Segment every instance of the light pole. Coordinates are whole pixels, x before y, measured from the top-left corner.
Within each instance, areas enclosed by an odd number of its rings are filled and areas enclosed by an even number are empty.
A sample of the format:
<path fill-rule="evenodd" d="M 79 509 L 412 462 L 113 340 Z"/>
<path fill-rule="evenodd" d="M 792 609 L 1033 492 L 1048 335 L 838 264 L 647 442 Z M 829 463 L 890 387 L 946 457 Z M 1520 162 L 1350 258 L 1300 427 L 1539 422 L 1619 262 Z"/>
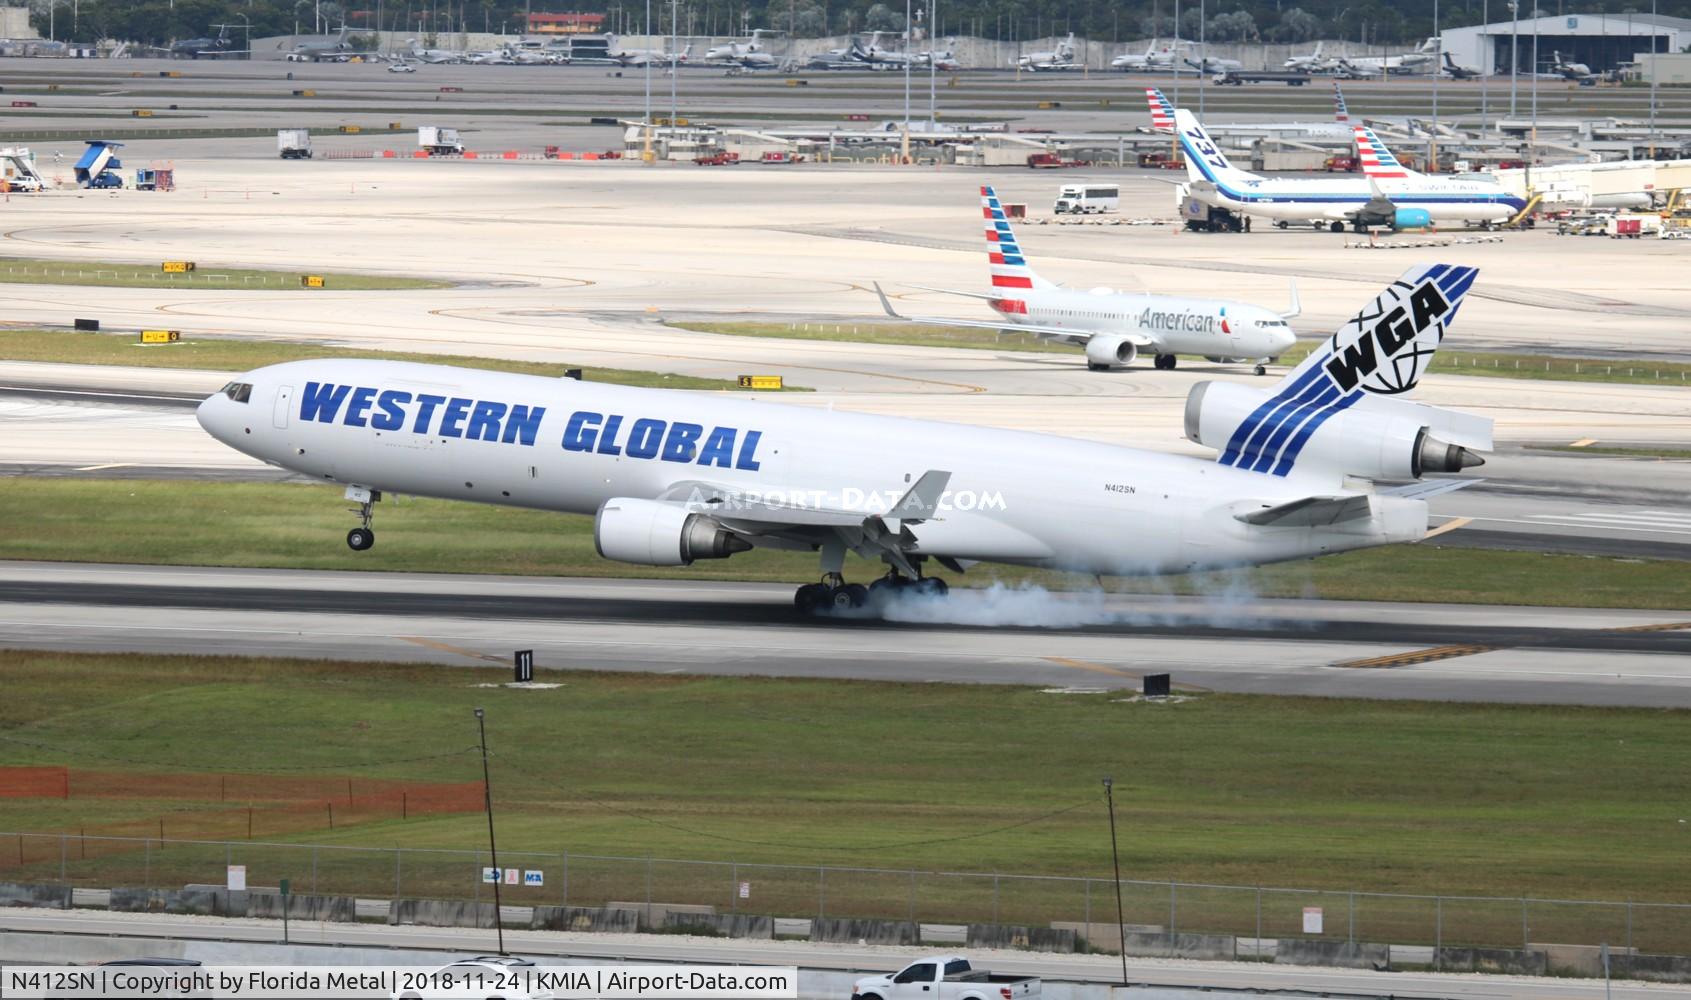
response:
<path fill-rule="evenodd" d="M 1510 117 L 1517 117 L 1518 64 L 1518 14 L 1519 0 L 1509 0 L 1512 22 L 1510 63 L 1511 63 L 1510 100 Z"/>
<path fill-rule="evenodd" d="M 1532 22 L 1532 59 L 1530 81 L 1531 111 L 1531 130 L 1532 142 L 1531 159 L 1536 159 L 1536 132 L 1538 108 L 1539 44 L 1539 20 L 1536 4 Z"/>
<path fill-rule="evenodd" d="M 1482 33 L 1487 45 L 1487 56 L 1482 62 L 1481 88 L 1482 98 L 1482 127 L 1481 134 L 1484 135 L 1488 122 L 1488 81 L 1492 71 L 1495 67 L 1495 47 L 1489 32 L 1489 0 L 1482 0 Z"/>
<path fill-rule="evenodd" d="M 679 0 L 671 0 L 672 14 L 670 55 L 669 66 L 671 81 L 671 125 L 677 120 L 678 111 L 677 90 L 677 80 L 681 63 L 678 37 L 679 9 Z"/>
<path fill-rule="evenodd" d="M 1657 36 L 1659 29 L 1657 18 L 1658 0 L 1652 0 L 1651 22 L 1650 99 L 1649 126 L 1650 142 L 1650 157 L 1654 160 L 1654 145 L 1656 133 L 1657 93 L 1657 82 L 1659 75 L 1659 69 L 1654 60 L 1657 52 Z"/>
<path fill-rule="evenodd" d="M 1118 930 L 1123 986 L 1128 983 L 1125 942 L 1125 919 L 1122 898 L 1118 848 L 1113 803 L 1113 778 L 1106 776 L 1102 780 L 1106 793 L 1111 835 L 1115 893 L 1118 912 Z"/>
<path fill-rule="evenodd" d="M 1199 49 L 1198 71 L 1199 75 L 1199 120 L 1203 120 L 1208 71 L 1207 64 L 1207 44 L 1206 37 L 1207 17 L 1205 0 L 1200 0 Z"/>
<path fill-rule="evenodd" d="M 649 57 L 645 62 L 644 71 L 644 83 L 645 121 L 649 132 L 651 125 L 651 61 Z M 651 12 L 651 0 L 646 0 L 645 7 L 645 35 L 649 46 L 652 35 Z"/>
<path fill-rule="evenodd" d="M 484 771 L 484 806 L 488 819 L 491 865 L 495 876 L 494 881 L 495 908 L 494 921 L 496 927 L 498 944 L 498 954 L 503 955 L 507 954 L 503 944 L 500 889 L 503 874 L 498 864 L 494 828 L 485 727 L 484 709 L 476 706 L 474 713 L 477 720 L 480 737 L 480 746 Z"/>
<path fill-rule="evenodd" d="M 904 124 L 906 153 L 908 149 L 908 135 L 910 123 L 911 88 L 910 63 L 912 56 L 911 46 L 912 40 L 911 19 L 912 15 L 911 0 L 906 0 L 906 22 L 904 32 L 904 53 L 905 57 L 903 61 L 904 79 Z"/>

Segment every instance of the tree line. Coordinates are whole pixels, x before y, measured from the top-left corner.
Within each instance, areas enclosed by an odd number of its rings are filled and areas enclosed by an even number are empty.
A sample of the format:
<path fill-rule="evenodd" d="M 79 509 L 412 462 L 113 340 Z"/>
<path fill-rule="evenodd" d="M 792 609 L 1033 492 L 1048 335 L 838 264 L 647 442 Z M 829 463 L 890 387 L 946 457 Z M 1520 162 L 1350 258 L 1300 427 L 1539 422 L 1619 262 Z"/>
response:
<path fill-rule="evenodd" d="M 606 13 L 606 29 L 626 34 L 653 32 L 700 36 L 734 35 L 761 28 L 808 38 L 873 31 L 899 33 L 906 29 L 906 5 L 888 0 L 673 0 L 584 0 L 580 5 L 530 0 L 389 0 L 343 3 L 332 0 L 35 0 L 31 0 L 33 21 L 44 36 L 52 23 L 55 36 L 68 40 L 118 39 L 158 47 L 187 38 L 216 37 L 221 31 L 234 40 L 297 33 L 332 32 L 344 22 L 355 32 L 380 29 L 445 39 L 458 32 L 523 33 L 525 11 Z M 1416 42 L 1434 33 L 1433 0 L 1204 0 L 1182 0 L 1176 16 L 1176 0 L 1136 0 L 1130 4 L 1090 0 L 910 0 L 913 28 L 929 37 L 971 36 L 1010 41 L 1074 34 L 1097 43 L 1177 37 L 1225 42 L 1307 43 L 1319 38 L 1345 39 L 1382 47 Z M 1446 28 L 1507 19 L 1506 0 L 1439 0 L 1439 27 Z M 1639 0 L 1542 0 L 1538 11 L 1549 15 L 1645 13 L 1650 5 Z M 1691 17 L 1691 0 L 1658 0 L 1660 14 Z"/>

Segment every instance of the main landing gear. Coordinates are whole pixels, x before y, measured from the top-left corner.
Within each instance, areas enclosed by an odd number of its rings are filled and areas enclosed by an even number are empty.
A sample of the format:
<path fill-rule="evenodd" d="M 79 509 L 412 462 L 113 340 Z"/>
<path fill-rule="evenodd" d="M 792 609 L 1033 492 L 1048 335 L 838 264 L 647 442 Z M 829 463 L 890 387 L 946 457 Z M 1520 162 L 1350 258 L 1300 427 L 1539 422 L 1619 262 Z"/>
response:
<path fill-rule="evenodd" d="M 349 548 L 355 551 L 364 551 L 370 549 L 376 541 L 372 526 L 373 505 L 381 499 L 381 492 L 353 486 L 346 489 L 345 498 L 359 505 L 352 511 L 360 516 L 362 526 L 350 530 L 346 538 Z"/>
<path fill-rule="evenodd" d="M 847 611 L 863 607 L 874 601 L 900 594 L 916 594 L 924 596 L 944 597 L 950 589 L 944 580 L 932 577 L 907 578 L 894 571 L 867 586 L 848 583 L 837 573 L 826 574 L 820 582 L 799 586 L 794 597 L 795 608 L 808 613 Z"/>
<path fill-rule="evenodd" d="M 820 582 L 800 586 L 793 597 L 796 608 L 805 613 L 836 612 L 862 608 L 873 600 L 883 600 L 900 593 L 913 593 L 937 597 L 944 597 L 949 589 L 944 580 L 922 576 L 920 570 L 922 558 L 888 560 L 889 568 L 886 575 L 868 586 L 846 583 L 842 574 L 846 547 L 839 540 L 822 544 L 820 551 L 823 575 Z M 895 561 L 903 565 L 904 572 L 894 565 Z"/>
<path fill-rule="evenodd" d="M 1175 370 L 1177 363 L 1177 359 L 1175 355 L 1171 354 L 1160 354 L 1155 356 L 1154 361 L 1154 368 L 1158 370 Z"/>

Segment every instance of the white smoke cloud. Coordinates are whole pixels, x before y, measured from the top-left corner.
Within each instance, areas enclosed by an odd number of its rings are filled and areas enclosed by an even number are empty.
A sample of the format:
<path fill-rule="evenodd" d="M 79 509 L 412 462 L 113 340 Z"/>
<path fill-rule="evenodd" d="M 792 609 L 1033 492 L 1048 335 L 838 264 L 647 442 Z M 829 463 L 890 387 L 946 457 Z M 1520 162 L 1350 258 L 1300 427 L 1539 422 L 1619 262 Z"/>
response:
<path fill-rule="evenodd" d="M 874 592 L 864 608 L 829 612 L 833 617 L 919 624 L 1064 629 L 1103 625 L 1152 626 L 1196 625 L 1229 629 L 1287 627 L 1285 619 L 1266 616 L 1256 604 L 1258 597 L 1250 578 L 1244 571 L 1194 576 L 1198 594 L 1184 597 L 1166 591 L 1146 594 L 1110 594 L 1097 587 L 1058 593 L 1036 584 L 995 582 L 982 588 L 956 588 L 943 597 L 919 592 L 912 588 Z"/>

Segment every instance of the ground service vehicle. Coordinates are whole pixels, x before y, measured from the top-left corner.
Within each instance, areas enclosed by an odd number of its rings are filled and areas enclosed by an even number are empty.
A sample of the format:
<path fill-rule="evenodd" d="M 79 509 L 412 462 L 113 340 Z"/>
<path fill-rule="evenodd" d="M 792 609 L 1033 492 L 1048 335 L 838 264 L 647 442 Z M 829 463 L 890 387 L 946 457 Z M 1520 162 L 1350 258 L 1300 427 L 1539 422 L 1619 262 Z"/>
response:
<path fill-rule="evenodd" d="M 1075 214 L 1114 213 L 1119 208 L 1119 188 L 1114 185 L 1062 185 L 1052 211 L 1057 214 Z"/>
<path fill-rule="evenodd" d="M 1229 209 L 1211 206 L 1195 198 L 1187 197 L 1183 203 L 1181 213 L 1186 228 L 1191 231 L 1214 232 L 1237 232 L 1246 231 L 1247 227 L 1243 217 Z"/>
<path fill-rule="evenodd" d="M 431 126 L 421 126 L 418 130 L 418 146 L 432 155 L 461 155 L 466 151 L 456 129 Z"/>
<path fill-rule="evenodd" d="M 1222 73 L 1215 78 L 1217 85 L 1230 85 L 1239 86 L 1246 83 L 1261 82 L 1282 82 L 1289 86 L 1301 86 L 1309 82 L 1311 78 L 1309 73 L 1293 71 L 1241 71 L 1235 70 Z"/>
<path fill-rule="evenodd" d="M 854 983 L 852 1000 L 1036 1000 L 1041 994 L 1041 981 L 1036 977 L 1001 975 L 973 969 L 967 959 L 960 956 L 948 955 L 914 961 L 895 974 L 862 978 Z"/>
<path fill-rule="evenodd" d="M 1609 236 L 1616 239 L 1624 238 L 1637 239 L 1647 235 L 1652 236 L 1658 235 L 1662 227 L 1660 217 L 1655 215 L 1617 215 L 1610 218 L 1606 231 Z"/>
<path fill-rule="evenodd" d="M 1029 154 L 1027 161 L 1028 166 L 1035 169 L 1084 167 L 1091 165 L 1086 161 L 1063 159 L 1058 153 L 1048 152 Z"/>
<path fill-rule="evenodd" d="M 285 159 L 312 158 L 311 138 L 309 129 L 302 128 L 278 129 L 277 136 L 278 157 Z"/>

